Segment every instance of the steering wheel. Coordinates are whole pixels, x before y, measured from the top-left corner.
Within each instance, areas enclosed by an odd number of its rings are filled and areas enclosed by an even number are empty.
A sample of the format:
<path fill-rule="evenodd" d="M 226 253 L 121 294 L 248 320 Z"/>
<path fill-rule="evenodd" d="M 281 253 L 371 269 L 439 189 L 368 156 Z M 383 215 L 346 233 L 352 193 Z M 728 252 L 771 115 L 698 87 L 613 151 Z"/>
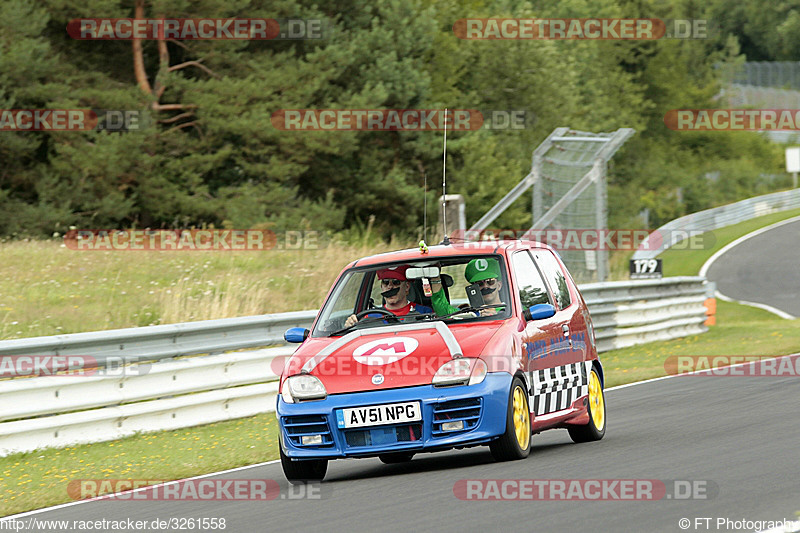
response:
<path fill-rule="evenodd" d="M 364 310 L 356 314 L 356 319 L 359 320 L 370 314 L 374 314 L 376 313 L 385 316 L 388 320 L 392 320 L 394 322 L 399 322 L 398 318 L 395 314 L 390 311 L 383 309 L 375 308 L 371 309 Z"/>

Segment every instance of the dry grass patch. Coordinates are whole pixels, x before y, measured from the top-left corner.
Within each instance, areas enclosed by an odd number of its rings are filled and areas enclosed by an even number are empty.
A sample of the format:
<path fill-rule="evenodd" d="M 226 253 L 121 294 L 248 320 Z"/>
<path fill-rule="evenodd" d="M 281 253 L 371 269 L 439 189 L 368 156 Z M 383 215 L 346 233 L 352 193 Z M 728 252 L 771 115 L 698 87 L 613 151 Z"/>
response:
<path fill-rule="evenodd" d="M 277 250 L 262 252 L 173 251 L 169 252 L 137 251 L 77 251 L 61 246 L 60 241 L 0 242 L 0 339 L 9 339 L 253 315 L 319 308 L 334 279 L 347 263 L 360 257 L 409 246 L 411 243 L 385 243 L 358 245 L 331 243 L 316 250 Z"/>

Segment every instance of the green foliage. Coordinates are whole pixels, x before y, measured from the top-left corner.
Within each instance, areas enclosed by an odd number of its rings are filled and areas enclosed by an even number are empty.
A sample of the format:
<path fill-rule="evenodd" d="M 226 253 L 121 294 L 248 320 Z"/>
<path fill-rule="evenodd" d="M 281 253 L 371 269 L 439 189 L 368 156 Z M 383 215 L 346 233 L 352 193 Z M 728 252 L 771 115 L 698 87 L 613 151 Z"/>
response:
<path fill-rule="evenodd" d="M 9 0 L 0 4 L 0 109 L 75 108 L 140 110 L 143 129 L 129 132 L 4 132 L 0 138 L 0 235 L 45 235 L 75 227 L 262 227 L 363 233 L 367 220 L 373 237 L 420 237 L 422 221 L 423 178 L 428 181 L 429 229 L 435 226 L 442 166 L 442 132 L 282 131 L 271 125 L 271 114 L 280 109 L 437 109 L 522 110 L 533 118 L 524 129 L 463 132 L 448 135 L 448 190 L 466 196 L 468 223 L 476 220 L 528 172 L 532 149 L 557 126 L 603 132 L 632 126 L 638 133 L 612 161 L 609 190 L 610 226 L 639 226 L 639 211 L 649 209 L 651 227 L 686 213 L 782 187 L 768 175 L 781 173 L 781 151 L 754 133 L 677 133 L 666 128 L 662 119 L 669 109 L 721 107 L 718 63 L 740 62 L 739 48 L 757 59 L 781 59 L 796 48 L 798 15 L 786 4 L 749 0 L 736 6 L 717 0 L 705 5 L 686 0 L 613 0 L 552 2 L 504 0 L 379 0 L 369 3 L 341 0 L 321 4 L 304 0 L 268 3 L 258 0 L 145 1 L 146 17 L 321 18 L 327 20 L 327 39 L 288 41 L 189 41 L 167 43 L 168 63 L 160 66 L 157 41 L 142 41 L 142 59 L 152 93 L 139 87 L 129 41 L 74 41 L 63 31 L 68 21 L 81 17 L 132 17 L 132 2 L 119 0 Z M 599 41 L 461 40 L 452 32 L 453 21 L 468 17 L 590 17 L 718 18 L 726 31 L 709 40 Z M 504 227 L 528 227 L 530 199 L 521 199 L 495 223 Z M 177 106 L 160 110 L 154 103 Z"/>

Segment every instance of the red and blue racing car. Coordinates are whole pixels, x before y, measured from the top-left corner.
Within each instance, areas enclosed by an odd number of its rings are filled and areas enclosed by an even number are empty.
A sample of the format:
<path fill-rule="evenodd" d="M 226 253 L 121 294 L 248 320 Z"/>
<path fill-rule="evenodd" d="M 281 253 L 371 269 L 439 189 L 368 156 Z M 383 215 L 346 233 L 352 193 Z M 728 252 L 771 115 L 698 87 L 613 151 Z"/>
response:
<path fill-rule="evenodd" d="M 574 442 L 601 440 L 606 426 L 602 367 L 596 351 L 591 319 L 583 298 L 559 256 L 549 246 L 529 241 L 504 241 L 431 246 L 371 256 L 352 262 L 340 273 L 311 329 L 293 328 L 285 332 L 286 341 L 302 343 L 286 364 L 281 378 L 277 407 L 280 429 L 280 455 L 285 476 L 293 483 L 323 479 L 330 459 L 378 456 L 384 463 L 408 462 L 415 454 L 487 444 L 496 460 L 522 459 L 529 455 L 532 434 L 554 428 L 567 428 Z"/>

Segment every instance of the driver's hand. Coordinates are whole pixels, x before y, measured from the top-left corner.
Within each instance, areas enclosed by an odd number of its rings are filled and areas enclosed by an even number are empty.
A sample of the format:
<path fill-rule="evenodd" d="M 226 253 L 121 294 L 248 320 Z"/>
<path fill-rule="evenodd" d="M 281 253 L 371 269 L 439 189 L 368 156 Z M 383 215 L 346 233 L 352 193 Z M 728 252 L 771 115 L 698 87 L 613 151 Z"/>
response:
<path fill-rule="evenodd" d="M 346 320 L 344 324 L 345 329 L 346 328 L 350 327 L 353 325 L 357 322 L 357 319 L 355 314 L 351 314 Z"/>
<path fill-rule="evenodd" d="M 442 283 L 441 276 L 429 279 L 432 293 L 436 293 L 440 291 L 442 288 Z"/>
<path fill-rule="evenodd" d="M 485 308 L 487 309 L 482 309 L 480 312 L 480 316 L 491 316 L 497 314 L 497 312 L 495 308 Z"/>

